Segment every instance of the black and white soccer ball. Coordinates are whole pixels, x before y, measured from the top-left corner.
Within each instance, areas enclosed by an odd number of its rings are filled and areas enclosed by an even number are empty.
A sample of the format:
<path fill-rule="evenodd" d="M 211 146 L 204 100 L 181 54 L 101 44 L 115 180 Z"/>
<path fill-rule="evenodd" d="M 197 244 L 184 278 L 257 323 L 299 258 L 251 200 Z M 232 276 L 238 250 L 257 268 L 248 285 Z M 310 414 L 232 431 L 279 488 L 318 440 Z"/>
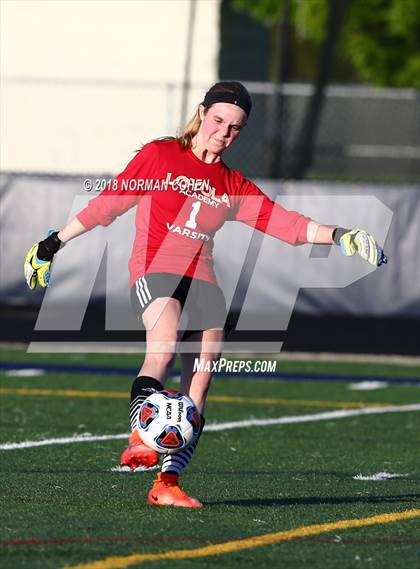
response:
<path fill-rule="evenodd" d="M 138 429 L 141 438 L 146 445 L 162 454 L 174 454 L 185 449 L 195 441 L 200 430 L 201 422 L 201 417 L 199 412 L 191 398 L 179 392 L 165 390 L 153 394 L 146 398 L 139 411 L 138 420 Z"/>

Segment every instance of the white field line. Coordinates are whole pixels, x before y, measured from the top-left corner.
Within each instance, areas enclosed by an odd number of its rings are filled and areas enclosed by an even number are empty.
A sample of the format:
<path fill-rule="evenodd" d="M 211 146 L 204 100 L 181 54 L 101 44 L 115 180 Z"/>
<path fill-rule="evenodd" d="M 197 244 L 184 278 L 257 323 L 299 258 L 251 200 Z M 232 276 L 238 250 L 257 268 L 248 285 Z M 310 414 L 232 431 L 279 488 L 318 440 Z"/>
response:
<path fill-rule="evenodd" d="M 401 477 L 405 477 L 409 476 L 406 474 L 389 473 L 385 471 L 386 472 L 381 472 L 371 475 L 364 475 L 360 474 L 352 477 L 354 480 L 369 481 L 382 481 L 395 478 Z"/>
<path fill-rule="evenodd" d="M 382 381 L 362 381 L 358 383 L 351 383 L 347 386 L 349 390 L 363 391 L 367 391 L 381 389 L 387 387 L 388 387 L 389 383 Z"/>
<path fill-rule="evenodd" d="M 420 404 L 414 404 L 382 407 L 369 407 L 361 409 L 347 410 L 341 410 L 331 411 L 314 414 L 295 416 L 291 416 L 269 419 L 252 419 L 243 421 L 215 424 L 211 424 L 204 428 L 205 431 L 217 431 L 257 426 L 266 426 L 282 424 L 290 424 L 339 419 L 344 418 L 364 415 L 388 413 L 399 412 L 420 411 Z"/>
<path fill-rule="evenodd" d="M 365 415 L 403 412 L 420 411 L 420 403 L 415 404 L 399 405 L 384 407 L 371 407 L 359 409 L 329 411 L 316 414 L 312 414 L 295 416 L 288 416 L 270 419 L 251 419 L 240 421 L 207 425 L 204 430 L 208 432 L 222 431 L 240 428 L 246 428 L 254 426 L 265 426 L 300 423 L 319 421 L 332 420 Z M 124 439 L 128 437 L 127 433 L 111 435 L 77 435 L 70 437 L 47 439 L 36 441 L 27 441 L 16 443 L 5 443 L 0 445 L 0 450 L 13 450 L 60 444 L 68 444 L 82 442 L 88 442 Z"/>
<path fill-rule="evenodd" d="M 29 369 L 14 369 L 6 370 L 4 371 L 4 375 L 11 377 L 36 377 L 41 376 L 45 374 L 45 370 L 36 368 L 31 368 Z"/>
<path fill-rule="evenodd" d="M 36 441 L 27 441 L 16 443 L 5 443 L 0 446 L 0 450 L 12 450 L 30 448 L 42 446 L 59 445 L 84 442 L 102 441 L 120 439 L 128 439 L 128 433 L 122 433 L 124 434 L 110 435 L 75 435 L 71 437 L 45 439 Z"/>
<path fill-rule="evenodd" d="M 151 467 L 144 467 L 140 466 L 136 468 L 133 471 L 129 466 L 125 466 L 119 465 L 114 467 L 113 466 L 110 470 L 111 472 L 128 473 L 130 474 L 135 473 L 140 473 L 154 471 L 159 469 L 160 468 L 158 465 Z"/>

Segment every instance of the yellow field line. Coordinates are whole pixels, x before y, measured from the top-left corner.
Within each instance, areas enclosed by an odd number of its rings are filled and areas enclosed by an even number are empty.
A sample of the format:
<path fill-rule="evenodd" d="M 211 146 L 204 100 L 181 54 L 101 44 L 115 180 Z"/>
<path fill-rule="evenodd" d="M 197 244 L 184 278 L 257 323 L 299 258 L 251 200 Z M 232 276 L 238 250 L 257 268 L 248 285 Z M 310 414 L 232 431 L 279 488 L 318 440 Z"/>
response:
<path fill-rule="evenodd" d="M 76 397 L 88 397 L 121 398 L 128 399 L 129 395 L 128 392 L 110 391 L 98 391 L 63 389 L 51 389 L 29 388 L 0 388 L 0 394 L 12 394 L 26 396 L 53 396 Z"/>
<path fill-rule="evenodd" d="M 174 550 L 158 553 L 136 553 L 124 556 L 111 556 L 101 560 L 74 565 L 67 565 L 62 569 L 121 569 L 148 561 L 190 559 L 236 552 L 257 547 L 272 545 L 302 537 L 335 531 L 393 522 L 420 517 L 420 509 L 412 509 L 397 513 L 387 513 L 365 518 L 348 519 L 336 522 L 299 527 L 294 529 L 226 542 L 193 549 Z"/>
<path fill-rule="evenodd" d="M 318 400 L 309 400 L 278 398 L 259 398 L 228 396 L 213 396 L 207 397 L 208 401 L 223 403 L 242 403 L 255 404 L 278 405 L 312 406 L 319 407 L 358 408 L 389 406 L 391 403 L 374 403 L 352 402 L 345 402 Z M 119 398 L 128 399 L 128 392 L 108 391 L 71 390 L 69 389 L 50 389 L 28 388 L 0 388 L 0 394 L 18 395 L 27 396 L 52 396 L 75 397 L 88 397 Z"/>

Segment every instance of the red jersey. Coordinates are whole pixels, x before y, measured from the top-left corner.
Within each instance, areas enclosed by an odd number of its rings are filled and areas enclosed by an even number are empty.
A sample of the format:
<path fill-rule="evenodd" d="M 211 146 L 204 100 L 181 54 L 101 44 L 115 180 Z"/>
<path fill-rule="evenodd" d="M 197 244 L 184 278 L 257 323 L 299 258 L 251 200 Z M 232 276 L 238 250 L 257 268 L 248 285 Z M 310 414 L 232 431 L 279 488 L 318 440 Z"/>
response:
<path fill-rule="evenodd" d="M 89 230 L 98 225 L 107 226 L 117 217 L 136 205 L 136 234 L 129 263 L 131 287 L 140 276 L 148 273 L 165 272 L 188 276 L 216 283 L 213 265 L 213 239 L 216 232 L 226 221 L 240 221 L 293 245 L 307 242 L 307 225 L 311 219 L 296 212 L 286 210 L 268 198 L 255 184 L 244 178 L 242 174 L 229 168 L 221 161 L 209 165 L 202 161 L 189 149 L 183 150 L 176 140 L 150 142 L 142 148 L 118 177 L 110 182 L 108 188 L 90 202 L 77 216 L 84 227 Z"/>

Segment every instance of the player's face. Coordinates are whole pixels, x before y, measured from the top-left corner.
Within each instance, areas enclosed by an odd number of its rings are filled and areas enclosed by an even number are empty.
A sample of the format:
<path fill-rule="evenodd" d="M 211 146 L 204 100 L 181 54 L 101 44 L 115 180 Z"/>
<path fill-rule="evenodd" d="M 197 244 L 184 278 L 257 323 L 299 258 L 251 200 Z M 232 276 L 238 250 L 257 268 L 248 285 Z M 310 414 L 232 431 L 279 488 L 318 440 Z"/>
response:
<path fill-rule="evenodd" d="M 246 114 L 243 109 L 233 104 L 227 103 L 214 103 L 205 114 L 204 106 L 200 107 L 201 124 L 199 134 L 202 143 L 207 151 L 216 155 L 220 155 L 226 148 L 232 144 L 246 123 Z"/>

